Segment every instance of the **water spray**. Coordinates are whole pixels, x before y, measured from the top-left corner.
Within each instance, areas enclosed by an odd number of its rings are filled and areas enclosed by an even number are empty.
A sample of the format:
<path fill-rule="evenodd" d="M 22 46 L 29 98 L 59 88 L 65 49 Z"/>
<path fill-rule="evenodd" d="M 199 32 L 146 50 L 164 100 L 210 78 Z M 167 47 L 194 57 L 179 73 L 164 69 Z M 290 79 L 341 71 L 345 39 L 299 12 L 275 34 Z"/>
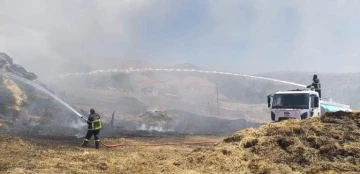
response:
<path fill-rule="evenodd" d="M 135 69 L 129 68 L 131 69 L 117 69 L 97 70 L 85 73 L 80 73 L 82 72 L 76 73 L 71 73 L 61 74 L 59 77 L 60 79 L 65 78 L 71 76 L 75 76 L 94 75 L 98 74 L 119 73 L 126 73 L 124 74 L 135 72 L 194 72 L 210 74 L 230 75 L 234 76 L 238 76 L 247 77 L 265 80 L 293 85 L 306 88 L 306 85 L 290 82 L 276 79 L 263 77 L 233 73 L 228 72 L 210 71 L 205 70 L 187 69 L 161 69 L 157 68 L 155 69 L 151 68 Z"/>
<path fill-rule="evenodd" d="M 4 75 L 13 79 L 15 79 L 20 80 L 20 81 L 32 86 L 41 91 L 50 96 L 62 104 L 67 108 L 73 112 L 78 116 L 82 118 L 86 121 L 87 121 L 82 115 L 65 102 L 49 91 L 43 87 L 36 83 L 26 79 L 14 74 L 9 72 L 5 72 L 0 70 L 0 74 Z"/>

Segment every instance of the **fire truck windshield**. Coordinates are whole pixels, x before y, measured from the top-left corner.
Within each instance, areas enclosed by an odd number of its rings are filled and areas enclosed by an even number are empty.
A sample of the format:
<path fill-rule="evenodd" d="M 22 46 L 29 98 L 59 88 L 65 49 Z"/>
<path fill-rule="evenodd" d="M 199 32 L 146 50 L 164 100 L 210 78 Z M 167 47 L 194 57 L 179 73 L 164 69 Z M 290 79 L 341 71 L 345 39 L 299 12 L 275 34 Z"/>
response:
<path fill-rule="evenodd" d="M 309 94 L 300 93 L 298 94 L 275 94 L 273 98 L 272 108 L 280 108 L 299 109 L 308 109 L 309 107 Z"/>

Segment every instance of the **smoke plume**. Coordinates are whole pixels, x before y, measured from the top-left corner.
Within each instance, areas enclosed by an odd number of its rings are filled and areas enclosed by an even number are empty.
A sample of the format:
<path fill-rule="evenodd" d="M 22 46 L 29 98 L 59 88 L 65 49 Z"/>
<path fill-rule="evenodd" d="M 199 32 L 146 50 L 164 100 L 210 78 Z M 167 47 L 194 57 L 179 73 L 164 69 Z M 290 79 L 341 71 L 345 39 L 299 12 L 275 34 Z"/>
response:
<path fill-rule="evenodd" d="M 65 1 L 58 1 L 36 0 L 31 1 L 9 0 L 2 0 L 0 8 L 0 51 L 6 52 L 27 69 L 38 74 L 40 79 L 61 73 L 89 71 L 95 69 L 119 68 L 124 62 L 119 59 L 139 59 L 146 60 L 151 63 L 173 63 L 188 62 L 219 70 L 230 70 L 248 74 L 266 71 L 299 69 L 306 71 L 358 71 L 357 67 L 359 52 L 357 46 L 360 42 L 359 30 L 360 2 L 353 0 L 320 0 L 316 1 L 308 0 L 301 1 L 283 0 L 268 1 L 232 0 L 227 1 L 213 0 L 208 1 L 196 0 L 175 1 L 113 0 L 102 1 L 98 0 L 86 1 L 81 0 Z M 326 66 L 321 65 L 326 61 Z"/>

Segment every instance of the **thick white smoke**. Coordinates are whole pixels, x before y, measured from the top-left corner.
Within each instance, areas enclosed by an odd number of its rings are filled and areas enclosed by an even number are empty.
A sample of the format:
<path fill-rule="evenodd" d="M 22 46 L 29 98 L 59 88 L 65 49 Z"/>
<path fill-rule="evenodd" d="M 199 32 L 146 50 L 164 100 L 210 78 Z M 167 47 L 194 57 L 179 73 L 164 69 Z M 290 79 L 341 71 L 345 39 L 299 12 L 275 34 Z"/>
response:
<path fill-rule="evenodd" d="M 85 70 L 92 69 L 117 68 L 121 58 L 132 59 L 145 59 L 151 62 L 171 63 L 188 62 L 212 69 L 238 71 L 245 73 L 254 73 L 283 70 L 320 71 L 342 72 L 357 71 L 358 58 L 360 54 L 357 46 L 360 42 L 359 32 L 360 0 L 274 0 L 270 1 L 262 0 L 210 0 L 172 1 L 158 0 L 154 1 L 138 0 L 96 0 L 86 1 L 82 0 L 60 1 L 38 0 L 27 1 L 19 0 L 2 0 L 0 7 L 0 51 L 7 53 L 27 69 L 39 75 L 40 79 L 51 74 L 73 71 L 77 69 Z"/>
<path fill-rule="evenodd" d="M 145 124 L 140 124 L 142 125 L 138 126 L 136 130 L 146 131 L 150 131 L 165 132 L 174 132 L 174 129 L 164 129 L 161 125 L 153 126 L 149 126 Z"/>

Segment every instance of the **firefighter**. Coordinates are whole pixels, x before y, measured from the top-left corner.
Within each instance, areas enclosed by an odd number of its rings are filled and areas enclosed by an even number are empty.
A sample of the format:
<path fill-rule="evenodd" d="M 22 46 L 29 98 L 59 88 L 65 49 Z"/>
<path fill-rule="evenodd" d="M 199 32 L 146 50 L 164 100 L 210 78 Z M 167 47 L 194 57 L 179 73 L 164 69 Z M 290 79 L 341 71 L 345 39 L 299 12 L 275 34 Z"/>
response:
<path fill-rule="evenodd" d="M 88 127 L 88 131 L 84 139 L 84 141 L 82 145 L 82 147 L 85 147 L 88 143 L 93 134 L 94 135 L 96 147 L 96 149 L 99 149 L 100 141 L 99 137 L 100 129 L 102 128 L 102 124 L 100 116 L 98 113 L 96 113 L 94 109 L 90 109 L 90 114 L 87 121 Z"/>
<path fill-rule="evenodd" d="M 321 85 L 320 81 L 317 76 L 318 75 L 314 75 L 313 78 L 313 83 L 310 85 L 306 87 L 309 88 L 312 86 L 314 87 L 316 92 L 318 92 L 320 100 L 321 98 Z"/>

